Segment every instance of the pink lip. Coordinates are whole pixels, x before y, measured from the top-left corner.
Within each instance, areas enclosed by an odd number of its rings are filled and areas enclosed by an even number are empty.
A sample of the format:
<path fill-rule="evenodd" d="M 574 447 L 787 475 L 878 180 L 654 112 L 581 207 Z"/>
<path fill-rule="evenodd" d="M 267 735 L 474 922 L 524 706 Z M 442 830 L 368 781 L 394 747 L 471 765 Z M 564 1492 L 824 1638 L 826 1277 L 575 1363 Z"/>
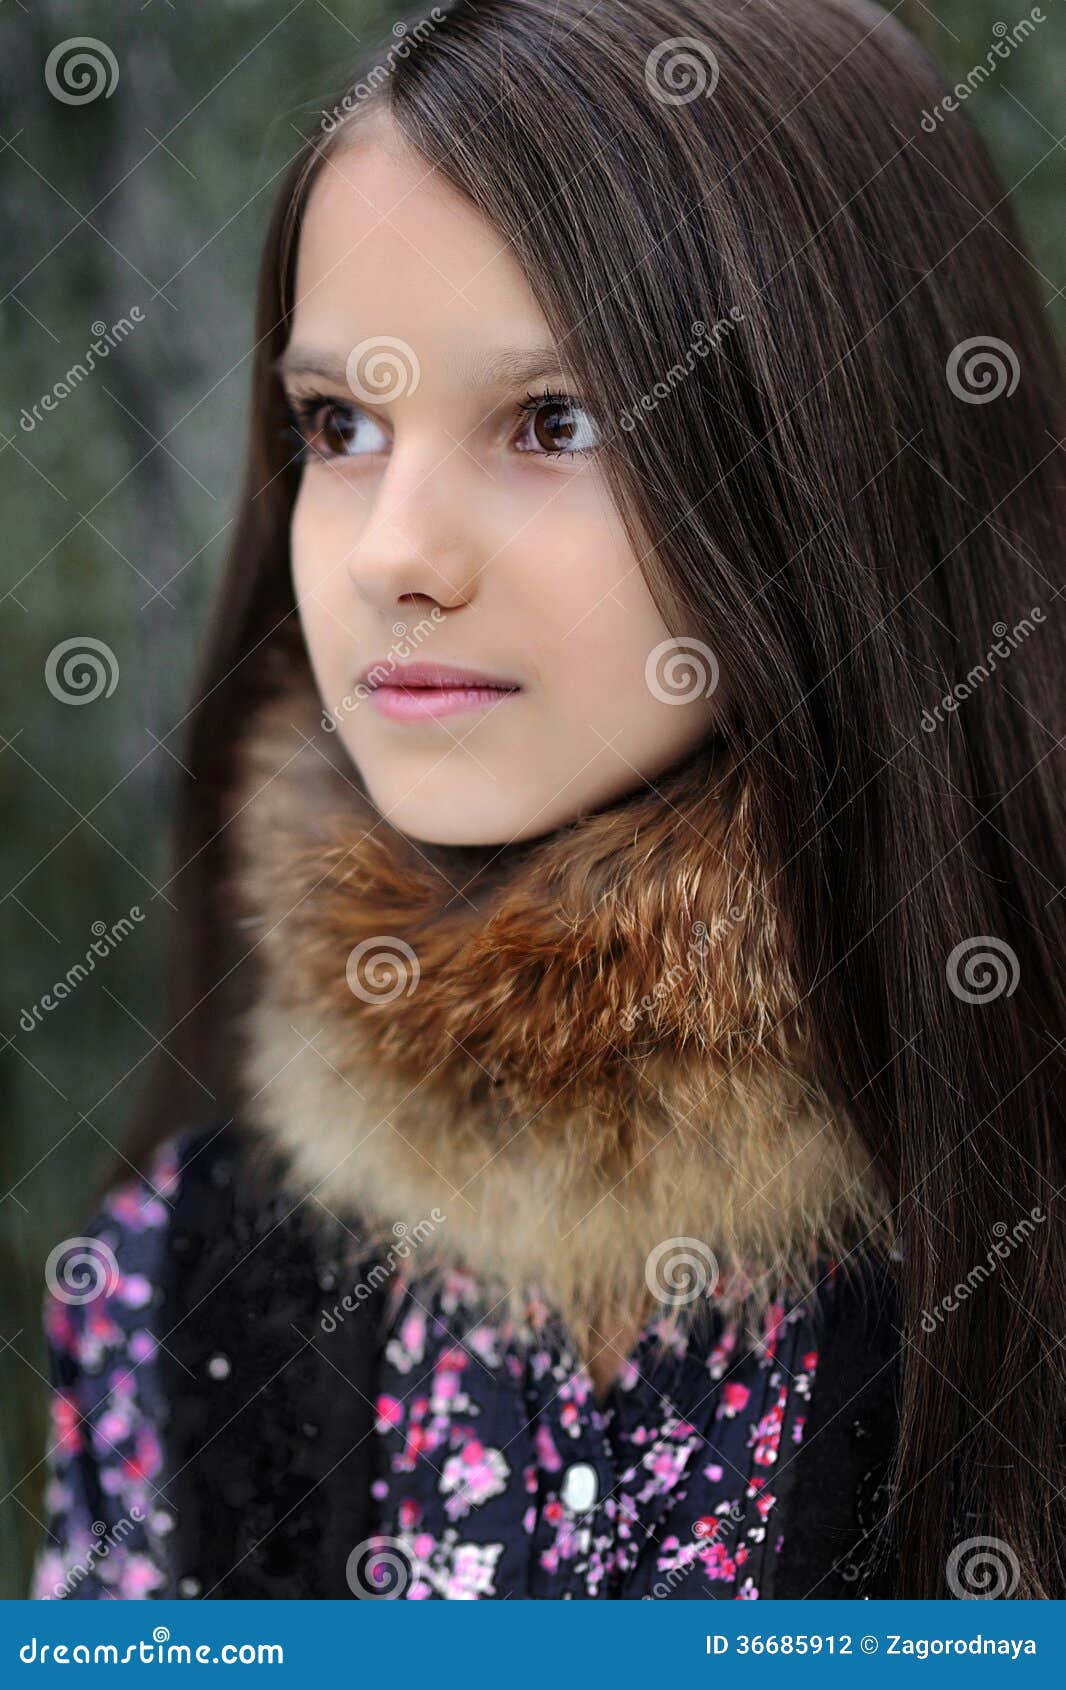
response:
<path fill-rule="evenodd" d="M 403 722 L 440 717 L 463 711 L 487 709 L 520 691 L 519 683 L 469 669 L 433 663 L 417 663 L 390 665 L 385 658 L 368 665 L 360 675 L 360 682 L 370 688 L 370 701 L 380 714 L 390 719 Z"/>

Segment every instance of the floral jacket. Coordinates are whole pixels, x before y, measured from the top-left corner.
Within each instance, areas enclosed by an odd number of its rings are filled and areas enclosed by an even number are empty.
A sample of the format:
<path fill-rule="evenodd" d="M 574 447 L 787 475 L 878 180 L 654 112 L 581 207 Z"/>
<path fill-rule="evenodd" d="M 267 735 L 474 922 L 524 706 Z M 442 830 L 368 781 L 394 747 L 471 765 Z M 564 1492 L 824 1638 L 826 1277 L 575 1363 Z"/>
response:
<path fill-rule="evenodd" d="M 624 1371 L 600 1403 L 553 1309 L 531 1288 L 522 1322 L 504 1317 L 467 1273 L 419 1274 L 416 1253 L 384 1277 L 350 1234 L 325 1235 L 305 1224 L 233 1126 L 190 1134 L 162 1146 L 148 1175 L 112 1190 L 84 1235 L 53 1254 L 44 1314 L 53 1391 L 44 1530 L 31 1593 L 40 1598 L 307 1596 L 400 1599 L 740 1599 L 886 1593 L 890 1557 L 876 1528 L 893 1433 L 893 1351 L 873 1296 L 832 1271 L 804 1298 L 772 1305 L 755 1332 L 726 1321 L 707 1299 L 674 1324 L 657 1311 L 640 1334 Z"/>

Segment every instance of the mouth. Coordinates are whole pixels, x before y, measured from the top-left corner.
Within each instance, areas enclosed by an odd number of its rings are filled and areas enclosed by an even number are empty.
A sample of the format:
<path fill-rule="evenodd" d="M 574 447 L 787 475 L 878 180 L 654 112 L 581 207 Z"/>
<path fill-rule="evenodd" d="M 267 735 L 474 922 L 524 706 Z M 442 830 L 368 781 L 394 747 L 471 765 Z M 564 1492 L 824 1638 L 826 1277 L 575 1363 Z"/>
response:
<path fill-rule="evenodd" d="M 523 690 L 518 682 L 469 669 L 429 663 L 392 665 L 383 661 L 367 666 L 360 677 L 360 683 L 368 688 L 371 706 L 381 715 L 393 721 L 406 722 L 438 718 L 456 713 L 488 710 Z"/>

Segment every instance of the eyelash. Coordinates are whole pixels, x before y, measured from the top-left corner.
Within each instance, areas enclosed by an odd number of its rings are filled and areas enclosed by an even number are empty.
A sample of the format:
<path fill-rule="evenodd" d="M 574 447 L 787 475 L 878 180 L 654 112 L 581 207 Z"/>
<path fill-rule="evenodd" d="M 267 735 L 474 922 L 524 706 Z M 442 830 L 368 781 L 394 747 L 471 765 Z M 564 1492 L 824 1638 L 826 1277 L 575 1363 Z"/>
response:
<path fill-rule="evenodd" d="M 359 407 L 349 406 L 329 395 L 314 393 L 305 396 L 286 398 L 281 431 L 282 439 L 297 448 L 292 462 L 299 465 L 312 460 L 332 462 L 343 460 L 344 453 L 324 453 L 316 450 L 307 436 L 317 413 L 325 407 L 357 411 Z M 526 398 L 515 405 L 520 418 L 534 416 L 545 407 L 583 409 L 572 396 L 547 387 L 541 394 L 527 393 Z M 586 447 L 556 452 L 532 452 L 528 455 L 550 458 L 587 457 L 595 448 Z"/>

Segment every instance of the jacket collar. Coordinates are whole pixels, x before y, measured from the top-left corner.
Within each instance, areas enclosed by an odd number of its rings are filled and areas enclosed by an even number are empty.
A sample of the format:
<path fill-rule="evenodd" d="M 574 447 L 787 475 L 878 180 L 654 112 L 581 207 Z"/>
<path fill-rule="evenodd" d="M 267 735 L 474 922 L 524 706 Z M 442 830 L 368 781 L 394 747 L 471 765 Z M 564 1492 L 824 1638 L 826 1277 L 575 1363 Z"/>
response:
<path fill-rule="evenodd" d="M 351 1219 L 378 1249 L 417 1248 L 420 1270 L 459 1264 L 478 1274 L 517 1311 L 533 1285 L 555 1302 L 581 1346 L 591 1326 L 608 1332 L 699 1279 L 723 1301 L 756 1304 L 791 1284 L 807 1283 L 815 1257 L 845 1251 L 859 1236 L 887 1244 L 883 1200 L 858 1137 L 816 1082 L 770 874 L 755 845 L 750 795 L 739 772 L 708 750 L 612 807 L 584 815 L 548 837 L 495 851 L 440 851 L 409 840 L 375 810 L 335 735 L 326 733 L 301 647 L 286 652 L 275 687 L 247 720 L 238 747 L 230 813 L 231 887 L 255 946 L 255 996 L 240 1025 L 243 1116 L 287 1162 L 294 1187 L 341 1220 Z"/>

